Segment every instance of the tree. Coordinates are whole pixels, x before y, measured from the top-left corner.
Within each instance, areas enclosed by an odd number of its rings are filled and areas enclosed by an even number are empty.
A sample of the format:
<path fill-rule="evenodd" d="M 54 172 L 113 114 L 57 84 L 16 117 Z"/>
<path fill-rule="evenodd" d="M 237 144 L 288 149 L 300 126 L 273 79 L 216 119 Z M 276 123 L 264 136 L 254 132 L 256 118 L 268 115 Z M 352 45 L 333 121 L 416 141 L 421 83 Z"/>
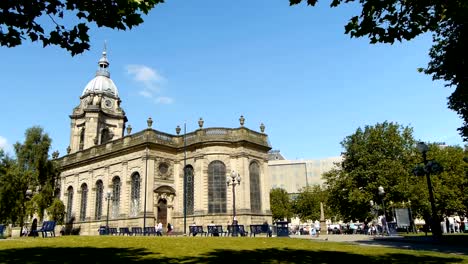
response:
<path fill-rule="evenodd" d="M 433 80 L 446 80 L 446 86 L 454 86 L 455 90 L 449 98 L 448 107 L 458 113 L 464 121 L 463 126 L 458 129 L 464 140 L 468 142 L 468 63 L 468 52 L 466 48 L 468 44 L 468 0 L 441 0 L 423 1 L 389 0 L 374 1 L 370 0 L 360 0 L 359 3 L 362 7 L 361 14 L 357 16 L 353 16 L 345 27 L 345 33 L 353 37 L 368 37 L 371 44 L 380 43 L 388 43 L 392 44 L 396 41 L 410 40 L 426 32 L 431 32 L 433 37 L 433 45 L 429 52 L 430 60 L 427 67 L 419 70 L 432 76 Z M 344 3 L 357 2 L 357 0 L 331 0 L 331 7 L 336 7 Z M 290 5 L 300 4 L 303 0 L 289 0 Z M 319 0 L 307 0 L 308 5 L 314 6 Z"/>
<path fill-rule="evenodd" d="M 273 188 L 270 192 L 270 207 L 272 214 L 273 221 L 279 221 L 290 218 L 293 216 L 292 209 L 292 204 L 288 194 L 285 189 L 279 188 Z"/>
<path fill-rule="evenodd" d="M 54 198 L 52 203 L 51 206 L 47 208 L 47 212 L 51 219 L 52 220 L 57 222 L 57 224 L 63 224 L 65 217 L 66 212 L 65 211 L 65 206 L 63 202 L 59 199 L 58 198 Z"/>
<path fill-rule="evenodd" d="M 305 187 L 300 191 L 298 195 L 294 200 L 293 205 L 294 210 L 294 214 L 298 216 L 303 223 L 309 220 L 320 220 L 321 213 L 320 204 L 321 202 L 326 205 L 327 195 L 327 191 L 319 185 L 314 185 L 309 187 Z M 328 210 L 325 209 L 327 207 L 324 207 L 325 217 L 328 218 Z"/>
<path fill-rule="evenodd" d="M 54 162 L 48 159 L 48 154 L 51 143 L 50 137 L 39 127 L 33 127 L 26 130 L 25 135 L 25 140 L 23 144 L 17 142 L 14 146 L 16 156 L 16 160 L 3 159 L 0 171 L 0 209 L 4 218 L 14 224 L 19 223 L 21 227 L 26 216 L 30 216 L 37 213 L 42 219 L 46 208 L 50 206 L 52 202 L 57 178 L 59 174 L 57 167 Z"/>
<path fill-rule="evenodd" d="M 411 128 L 401 126 L 396 123 L 383 122 L 372 126 L 367 126 L 363 129 L 358 128 L 355 133 L 345 138 L 341 143 L 344 149 L 342 164 L 323 175 L 328 192 L 328 205 L 333 211 L 338 213 L 341 218 L 346 221 L 356 220 L 363 221 L 372 216 L 370 209 L 370 200 L 381 203 L 382 198 L 396 203 L 405 202 L 425 183 L 420 179 L 413 176 L 412 172 L 417 160 L 421 158 L 414 150 L 414 141 Z M 385 197 L 379 197 L 378 190 L 379 185 L 385 188 L 386 193 Z"/>
<path fill-rule="evenodd" d="M 468 182 L 466 176 L 466 164 L 464 160 L 464 151 L 461 147 L 455 146 L 440 146 L 436 144 L 431 144 L 428 153 L 428 160 L 440 165 L 441 171 L 437 173 L 431 173 L 431 177 L 438 215 L 452 215 L 456 213 L 463 216 L 467 211 L 468 205 L 464 201 L 466 198 L 463 193 L 464 189 L 468 186 Z"/>
<path fill-rule="evenodd" d="M 0 46 L 13 47 L 20 45 L 27 38 L 33 42 L 37 41 L 42 42 L 43 46 L 53 45 L 57 45 L 75 55 L 89 49 L 89 36 L 88 32 L 90 24 L 94 23 L 99 27 L 105 27 L 113 29 L 126 30 L 143 23 L 142 14 L 147 14 L 156 4 L 163 3 L 165 0 L 130 0 L 126 1 L 118 0 L 102 0 L 98 1 L 86 0 L 16 0 L 14 1 L 1 1 L 0 6 Z M 70 24 L 70 21 L 74 21 L 68 29 L 64 24 Z"/>
<path fill-rule="evenodd" d="M 5 156 L 3 150 L 0 150 L 0 222 L 11 223 L 16 223 L 17 219 L 21 218 L 24 215 L 20 209 L 21 207 L 21 203 L 23 202 L 22 197 L 18 191 L 21 187 L 21 182 L 17 181 L 19 173 L 15 161 L 7 156 Z"/>

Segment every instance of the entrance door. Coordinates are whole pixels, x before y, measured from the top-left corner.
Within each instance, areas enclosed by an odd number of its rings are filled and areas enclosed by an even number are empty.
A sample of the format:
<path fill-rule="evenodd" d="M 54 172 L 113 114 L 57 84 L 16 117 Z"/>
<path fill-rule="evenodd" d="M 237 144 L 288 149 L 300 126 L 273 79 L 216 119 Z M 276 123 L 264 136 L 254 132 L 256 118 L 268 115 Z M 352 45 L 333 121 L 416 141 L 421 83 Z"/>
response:
<path fill-rule="evenodd" d="M 167 203 L 166 199 L 160 199 L 158 202 L 158 206 L 157 221 L 158 223 L 161 222 L 164 228 L 165 227 L 167 226 Z"/>

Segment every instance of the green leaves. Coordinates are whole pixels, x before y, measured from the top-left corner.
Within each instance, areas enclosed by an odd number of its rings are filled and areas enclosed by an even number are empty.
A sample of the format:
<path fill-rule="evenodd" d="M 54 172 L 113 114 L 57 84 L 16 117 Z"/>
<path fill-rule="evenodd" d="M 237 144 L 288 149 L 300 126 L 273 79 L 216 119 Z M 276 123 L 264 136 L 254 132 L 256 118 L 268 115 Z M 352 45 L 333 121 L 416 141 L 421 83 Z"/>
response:
<path fill-rule="evenodd" d="M 321 213 L 320 210 L 320 204 L 321 202 L 325 204 L 327 203 L 327 192 L 318 185 L 315 185 L 310 187 L 306 187 L 301 190 L 298 195 L 294 200 L 293 205 L 295 215 L 299 217 L 302 222 L 320 220 Z M 328 210 L 324 209 L 326 217 L 329 216 Z"/>
<path fill-rule="evenodd" d="M 17 142 L 14 146 L 16 154 L 16 161 L 5 157 L 0 160 L 0 221 L 16 224 L 22 224 L 26 216 L 36 214 L 41 218 L 46 208 L 50 206 L 55 188 L 55 184 L 59 174 L 56 164 L 52 161 L 48 159 L 48 154 L 51 143 L 49 136 L 39 127 L 33 127 L 26 130 L 24 143 Z"/>
<path fill-rule="evenodd" d="M 18 0 L 14 1 L 3 1 L 0 5 L 0 27 L 5 30 L 0 31 L 0 46 L 13 47 L 20 45 L 28 38 L 33 42 L 42 42 L 43 47 L 51 45 L 56 45 L 70 52 L 72 56 L 83 52 L 89 49 L 89 36 L 88 34 L 89 24 L 94 23 L 100 27 L 105 27 L 116 29 L 126 30 L 143 23 L 142 14 L 147 14 L 156 4 L 163 3 L 163 0 L 104 0 L 100 1 L 84 0 Z M 38 22 L 43 20 L 48 19 L 55 27 L 51 29 L 46 28 L 47 22 L 43 26 Z M 70 21 L 77 20 L 76 24 L 67 29 L 64 25 L 65 21 Z"/>
<path fill-rule="evenodd" d="M 272 213 L 272 217 L 274 221 L 287 219 L 292 217 L 293 214 L 291 201 L 288 194 L 285 189 L 278 188 L 274 188 L 270 190 L 270 208 Z"/>
<path fill-rule="evenodd" d="M 344 149 L 342 166 L 323 175 L 328 189 L 329 196 L 328 206 L 334 211 L 339 212 L 344 220 L 364 220 L 370 216 L 369 204 L 370 200 L 376 201 L 380 200 L 377 190 L 379 186 L 383 186 L 387 193 L 386 198 L 395 202 L 407 201 L 411 190 L 412 182 L 411 178 L 414 165 L 417 158 L 413 149 L 414 141 L 411 128 L 402 126 L 391 122 L 383 122 L 375 125 L 357 129 L 355 133 L 345 138 L 341 143 Z"/>

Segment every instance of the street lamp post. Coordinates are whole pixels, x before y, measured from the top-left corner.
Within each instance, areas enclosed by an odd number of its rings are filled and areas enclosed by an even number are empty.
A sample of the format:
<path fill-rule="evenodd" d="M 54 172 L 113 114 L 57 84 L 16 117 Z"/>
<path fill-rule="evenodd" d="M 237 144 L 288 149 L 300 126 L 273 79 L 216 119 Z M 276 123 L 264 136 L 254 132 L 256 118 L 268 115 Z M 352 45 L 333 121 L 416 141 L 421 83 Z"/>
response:
<path fill-rule="evenodd" d="M 112 200 L 113 196 L 111 191 L 109 190 L 108 189 L 106 196 L 107 205 L 107 209 L 106 226 L 106 234 L 109 234 L 109 208 L 110 200 Z"/>
<path fill-rule="evenodd" d="M 435 203 L 430 175 L 430 171 L 428 162 L 427 157 L 427 152 L 430 148 L 423 142 L 418 142 L 417 147 L 418 150 L 422 153 L 424 166 L 424 173 L 426 177 L 428 188 L 429 193 L 429 197 L 431 205 L 432 216 L 431 227 L 432 233 L 434 238 L 438 239 L 441 238 L 442 234 L 440 223 L 437 213 Z"/>
<path fill-rule="evenodd" d="M 371 213 L 372 213 L 373 218 L 372 223 L 373 225 L 378 223 L 378 210 L 379 208 L 376 202 L 375 204 L 373 200 L 370 200 Z M 376 227 L 375 232 L 376 230 L 376 234 L 378 234 L 378 230 Z M 371 232 L 372 236 L 374 234 Z M 369 228 L 371 228 L 370 226 Z M 372 229 L 370 230 L 372 231 Z"/>
<path fill-rule="evenodd" d="M 233 201 L 233 226 L 236 225 L 237 225 L 236 218 L 235 193 L 235 186 L 241 183 L 241 176 L 233 170 L 232 170 L 231 174 L 227 176 L 226 183 L 227 181 L 227 186 L 232 185 Z M 233 235 L 237 235 L 236 232 L 237 227 L 233 227 L 234 229 Z"/>
<path fill-rule="evenodd" d="M 389 234 L 388 225 L 387 220 L 385 206 L 384 202 L 384 198 L 385 192 L 383 187 L 381 186 L 378 187 L 378 192 L 381 197 L 383 213 L 384 213 L 383 217 L 385 226 L 384 225 L 385 230 L 387 233 L 388 236 Z M 385 232 L 382 232 L 382 236 L 383 234 Z"/>

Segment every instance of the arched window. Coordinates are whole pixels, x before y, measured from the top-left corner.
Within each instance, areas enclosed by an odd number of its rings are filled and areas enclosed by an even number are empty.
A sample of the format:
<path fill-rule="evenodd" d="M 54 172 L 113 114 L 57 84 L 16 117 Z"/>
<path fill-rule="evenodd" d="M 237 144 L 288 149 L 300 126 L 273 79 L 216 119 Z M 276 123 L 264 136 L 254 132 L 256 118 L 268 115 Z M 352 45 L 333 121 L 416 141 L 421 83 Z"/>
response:
<path fill-rule="evenodd" d="M 67 214 L 66 216 L 68 222 L 71 219 L 72 215 L 73 197 L 73 188 L 71 185 L 67 190 Z"/>
<path fill-rule="evenodd" d="M 131 178 L 131 201 L 130 212 L 130 216 L 137 216 L 139 210 L 140 198 L 140 182 L 141 182 L 139 173 L 134 173 Z"/>
<path fill-rule="evenodd" d="M 85 136 L 85 130 L 83 127 L 80 132 L 80 139 L 79 146 L 79 150 L 83 150 L 84 146 Z"/>
<path fill-rule="evenodd" d="M 107 140 L 108 142 L 110 138 L 109 134 L 109 130 L 108 128 L 104 128 L 103 130 L 102 128 L 101 137 L 101 144 L 103 144 L 107 142 Z"/>
<path fill-rule="evenodd" d="M 259 213 L 261 210 L 261 202 L 260 181 L 260 167 L 258 163 L 256 162 L 252 162 L 249 167 L 250 187 L 250 201 L 251 211 L 254 213 Z"/>
<path fill-rule="evenodd" d="M 60 195 L 61 189 L 60 188 L 56 188 L 54 192 L 54 198 L 60 199 Z"/>
<path fill-rule="evenodd" d="M 113 196 L 112 203 L 112 218 L 118 218 L 119 213 L 120 199 L 121 182 L 119 177 L 115 176 L 113 180 L 113 189 L 112 198 Z"/>
<path fill-rule="evenodd" d="M 96 194 L 95 213 L 95 218 L 96 220 L 100 220 L 102 217 L 102 210 L 103 192 L 103 182 L 100 180 L 99 179 L 96 183 Z"/>
<path fill-rule="evenodd" d="M 208 166 L 208 213 L 226 213 L 226 169 L 224 163 L 220 161 L 212 161 Z"/>
<path fill-rule="evenodd" d="M 187 214 L 192 215 L 193 215 L 194 211 L 194 179 L 193 168 L 191 165 L 187 165 L 185 169 L 186 177 L 186 192 Z"/>
<path fill-rule="evenodd" d="M 81 186 L 81 200 L 80 217 L 80 221 L 85 221 L 86 217 L 87 200 L 88 192 L 88 188 L 86 183 L 83 183 Z"/>

